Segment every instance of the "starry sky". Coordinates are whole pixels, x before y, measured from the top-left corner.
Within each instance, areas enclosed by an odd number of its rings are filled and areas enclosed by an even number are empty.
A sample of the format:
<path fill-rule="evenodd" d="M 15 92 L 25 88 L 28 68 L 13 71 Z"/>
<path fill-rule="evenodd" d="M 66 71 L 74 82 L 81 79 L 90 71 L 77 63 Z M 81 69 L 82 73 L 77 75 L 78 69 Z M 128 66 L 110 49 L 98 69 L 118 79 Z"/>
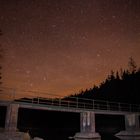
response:
<path fill-rule="evenodd" d="M 0 38 L 0 43 L 3 50 L 3 56 L 1 64 L 2 66 L 2 78 L 3 86 L 12 88 L 39 91 L 45 91 L 53 94 L 66 95 L 78 92 L 82 89 L 93 87 L 93 85 L 99 85 L 107 76 L 111 70 L 115 71 L 120 70 L 120 68 L 126 69 L 129 61 L 129 57 L 133 57 L 138 66 L 140 66 L 140 0 L 0 0 L 0 28 L 4 34 Z"/>

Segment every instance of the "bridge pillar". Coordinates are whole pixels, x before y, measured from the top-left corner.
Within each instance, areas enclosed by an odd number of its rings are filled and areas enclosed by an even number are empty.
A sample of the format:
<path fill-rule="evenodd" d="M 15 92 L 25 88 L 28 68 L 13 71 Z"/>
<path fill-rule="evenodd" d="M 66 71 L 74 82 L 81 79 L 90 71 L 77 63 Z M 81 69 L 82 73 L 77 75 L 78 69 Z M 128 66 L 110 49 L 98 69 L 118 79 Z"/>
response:
<path fill-rule="evenodd" d="M 125 117 L 125 131 L 122 131 L 116 134 L 116 136 L 126 138 L 124 137 L 128 138 L 131 137 L 140 139 L 140 134 L 139 119 L 139 115 L 137 114 L 132 113 L 130 114 L 126 114 Z"/>
<path fill-rule="evenodd" d="M 17 104 L 9 104 L 7 108 L 7 111 L 5 125 L 5 130 L 8 132 L 16 132 L 17 128 L 17 123 L 18 115 L 18 111 L 19 105 Z"/>
<path fill-rule="evenodd" d="M 88 139 L 93 140 L 101 140 L 101 138 L 99 134 L 95 132 L 95 113 L 93 112 L 87 111 L 89 112 L 82 112 L 80 116 L 80 132 L 75 134 L 74 138 L 76 139 L 74 140 L 90 140 Z"/>

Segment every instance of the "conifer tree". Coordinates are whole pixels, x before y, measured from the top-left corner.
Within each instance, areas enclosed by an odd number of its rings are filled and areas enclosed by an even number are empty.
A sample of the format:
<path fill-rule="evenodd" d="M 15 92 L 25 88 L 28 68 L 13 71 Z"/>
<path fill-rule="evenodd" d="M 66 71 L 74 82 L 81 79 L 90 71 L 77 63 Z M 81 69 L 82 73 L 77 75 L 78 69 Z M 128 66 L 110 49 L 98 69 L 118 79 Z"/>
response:
<path fill-rule="evenodd" d="M 0 42 L 0 86 L 2 82 L 1 81 L 2 78 L 1 73 L 2 65 L 1 67 L 2 55 L 2 47 Z M 0 37 L 2 35 L 2 31 L 0 29 Z"/>
<path fill-rule="evenodd" d="M 132 57 L 129 58 L 128 66 L 129 70 L 131 73 L 135 73 L 137 69 L 137 67 L 136 63 Z"/>

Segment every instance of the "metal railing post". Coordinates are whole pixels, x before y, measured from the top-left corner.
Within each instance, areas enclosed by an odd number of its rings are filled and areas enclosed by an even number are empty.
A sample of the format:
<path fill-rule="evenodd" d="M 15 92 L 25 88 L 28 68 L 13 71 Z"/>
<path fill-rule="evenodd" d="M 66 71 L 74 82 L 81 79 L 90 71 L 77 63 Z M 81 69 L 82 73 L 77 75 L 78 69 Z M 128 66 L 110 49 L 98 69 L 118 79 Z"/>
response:
<path fill-rule="evenodd" d="M 59 97 L 59 106 L 61 106 L 61 99 Z"/>
<path fill-rule="evenodd" d="M 76 108 L 78 108 L 78 98 L 77 96 L 76 103 Z"/>
<path fill-rule="evenodd" d="M 133 111 L 132 110 L 132 106 L 133 105 L 129 104 L 129 112 Z"/>
<path fill-rule="evenodd" d="M 93 101 L 93 110 L 94 108 L 94 99 Z"/>
<path fill-rule="evenodd" d="M 121 105 L 119 101 L 118 106 L 119 111 L 121 111 Z"/>
<path fill-rule="evenodd" d="M 32 105 L 34 102 L 34 98 L 32 98 Z"/>
<path fill-rule="evenodd" d="M 68 109 L 69 107 L 70 105 L 68 100 L 68 102 Z"/>
<path fill-rule="evenodd" d="M 110 110 L 110 106 L 108 100 L 107 103 L 107 110 Z"/>

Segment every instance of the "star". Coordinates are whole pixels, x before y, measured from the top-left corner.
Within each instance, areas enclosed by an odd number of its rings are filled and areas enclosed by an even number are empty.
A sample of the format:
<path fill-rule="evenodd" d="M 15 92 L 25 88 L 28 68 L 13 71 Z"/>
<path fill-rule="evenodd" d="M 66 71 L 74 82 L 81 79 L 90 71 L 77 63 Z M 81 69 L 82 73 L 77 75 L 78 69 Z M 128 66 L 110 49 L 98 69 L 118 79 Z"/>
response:
<path fill-rule="evenodd" d="M 30 90 L 36 90 L 52 92 L 55 94 L 66 95 L 76 93 L 81 89 L 91 88 L 94 85 L 99 85 L 107 77 L 111 70 L 117 71 L 121 69 L 127 69 L 127 63 L 131 55 L 139 67 L 140 63 L 140 19 L 140 0 L 117 0 L 117 2 L 112 2 L 112 0 L 105 1 L 93 0 L 51 0 L 34 1 L 36 0 L 24 1 L 14 0 L 10 1 L 4 0 L 0 2 L 0 15 L 2 35 L 0 37 L 0 45 L 3 49 L 2 71 L 3 79 L 2 77 L 3 86 L 6 86 L 16 88 L 20 87 L 21 89 Z"/>

